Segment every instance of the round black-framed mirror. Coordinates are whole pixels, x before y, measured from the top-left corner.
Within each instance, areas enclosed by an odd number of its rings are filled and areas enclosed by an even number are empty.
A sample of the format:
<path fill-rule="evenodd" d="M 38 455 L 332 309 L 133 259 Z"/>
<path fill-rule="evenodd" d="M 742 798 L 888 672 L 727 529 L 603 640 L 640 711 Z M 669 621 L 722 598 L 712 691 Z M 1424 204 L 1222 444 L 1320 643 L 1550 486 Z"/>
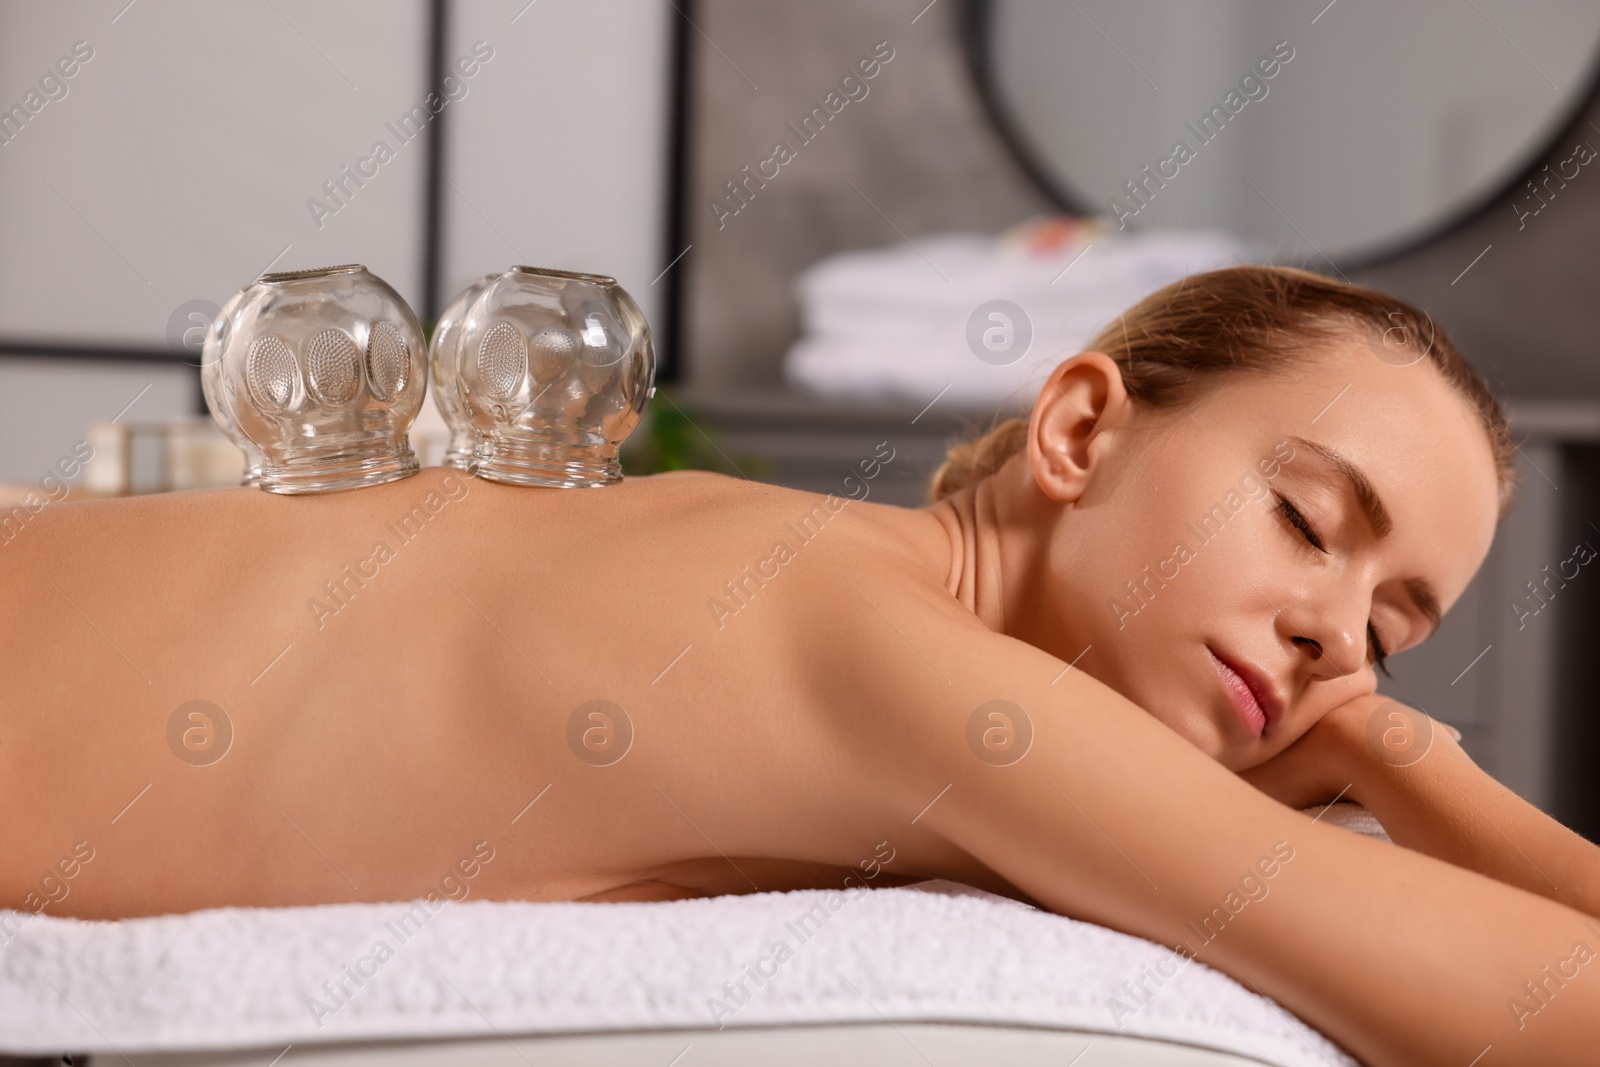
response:
<path fill-rule="evenodd" d="M 1254 0 L 1196 5 L 1170 0 L 1119 6 L 1114 0 L 966 0 L 964 18 L 969 66 L 990 119 L 1027 174 L 1064 211 L 1106 218 L 1116 229 L 1211 228 L 1245 239 L 1266 258 L 1349 271 L 1407 254 L 1492 209 L 1520 216 L 1536 212 L 1598 157 L 1600 128 L 1562 148 L 1564 136 L 1600 91 L 1600 6 L 1580 0 L 1470 0 L 1466 6 L 1437 0 L 1396 9 L 1365 0 L 1285 4 Z"/>

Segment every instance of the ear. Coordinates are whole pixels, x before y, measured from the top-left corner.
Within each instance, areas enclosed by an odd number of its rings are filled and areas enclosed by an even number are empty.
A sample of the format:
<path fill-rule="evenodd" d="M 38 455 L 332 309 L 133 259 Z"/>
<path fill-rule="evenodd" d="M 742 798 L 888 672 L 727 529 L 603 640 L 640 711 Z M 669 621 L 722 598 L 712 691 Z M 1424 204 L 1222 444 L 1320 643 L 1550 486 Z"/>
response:
<path fill-rule="evenodd" d="M 1111 447 L 1110 433 L 1128 423 L 1133 407 L 1124 387 L 1121 372 L 1116 362 L 1104 353 L 1089 351 L 1059 363 L 1040 392 L 1030 419 L 1027 444 L 1028 458 L 1035 481 L 1047 498 L 1058 503 L 1073 503 L 1081 496 L 1095 467 Z"/>

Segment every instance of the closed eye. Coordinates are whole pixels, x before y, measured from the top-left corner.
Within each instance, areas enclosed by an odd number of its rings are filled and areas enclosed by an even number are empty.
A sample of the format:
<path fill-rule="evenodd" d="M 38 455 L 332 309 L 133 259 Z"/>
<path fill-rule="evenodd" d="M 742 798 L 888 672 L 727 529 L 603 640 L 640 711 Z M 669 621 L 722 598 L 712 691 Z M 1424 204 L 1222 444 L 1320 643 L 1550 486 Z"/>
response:
<path fill-rule="evenodd" d="M 1294 528 L 1303 536 L 1304 540 L 1310 544 L 1320 552 L 1327 553 L 1324 543 L 1299 510 L 1286 498 L 1279 495 L 1279 511 Z"/>
<path fill-rule="evenodd" d="M 1301 512 L 1286 498 L 1276 493 L 1279 503 L 1278 511 L 1306 542 L 1318 551 L 1327 555 L 1328 551 L 1320 537 Z M 1367 626 L 1367 631 L 1376 669 L 1388 677 L 1393 678 L 1386 666 L 1387 652 L 1370 620 Z"/>

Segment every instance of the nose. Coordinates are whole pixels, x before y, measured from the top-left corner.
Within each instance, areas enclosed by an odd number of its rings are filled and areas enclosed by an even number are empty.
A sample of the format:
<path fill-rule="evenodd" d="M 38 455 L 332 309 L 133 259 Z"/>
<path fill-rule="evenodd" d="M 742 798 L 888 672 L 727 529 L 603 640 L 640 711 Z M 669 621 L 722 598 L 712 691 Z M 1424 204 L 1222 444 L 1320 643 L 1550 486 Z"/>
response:
<path fill-rule="evenodd" d="M 1370 598 L 1347 579 L 1326 589 L 1310 590 L 1284 607 L 1278 618 L 1279 631 L 1309 660 L 1313 677 L 1327 679 L 1353 675 L 1364 667 L 1367 656 L 1366 628 L 1370 610 Z"/>

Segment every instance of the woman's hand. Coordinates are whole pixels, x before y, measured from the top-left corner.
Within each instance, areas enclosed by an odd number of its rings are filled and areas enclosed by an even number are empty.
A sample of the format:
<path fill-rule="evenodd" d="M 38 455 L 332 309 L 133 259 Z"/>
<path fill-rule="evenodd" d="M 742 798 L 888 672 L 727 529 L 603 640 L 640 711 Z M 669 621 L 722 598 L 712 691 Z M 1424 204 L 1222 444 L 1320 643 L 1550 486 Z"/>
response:
<path fill-rule="evenodd" d="M 1415 709 L 1378 694 L 1370 694 L 1347 701 L 1331 710 L 1286 749 L 1259 765 L 1239 772 L 1241 777 L 1284 804 L 1301 810 L 1340 799 L 1362 802 L 1364 771 L 1374 765 L 1403 766 L 1421 759 L 1434 744 L 1454 744 L 1460 735 L 1452 728 Z"/>

